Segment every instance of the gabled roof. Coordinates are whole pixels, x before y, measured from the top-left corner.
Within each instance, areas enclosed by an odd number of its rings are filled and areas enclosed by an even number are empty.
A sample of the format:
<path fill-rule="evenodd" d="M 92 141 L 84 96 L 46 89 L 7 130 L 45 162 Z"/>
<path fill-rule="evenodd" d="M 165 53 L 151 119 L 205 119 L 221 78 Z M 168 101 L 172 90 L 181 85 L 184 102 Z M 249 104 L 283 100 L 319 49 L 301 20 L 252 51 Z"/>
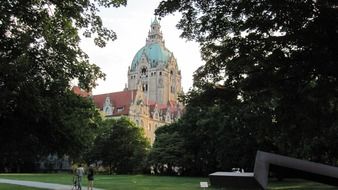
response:
<path fill-rule="evenodd" d="M 128 115 L 129 113 L 130 107 L 132 103 L 137 97 L 137 90 L 126 90 L 124 91 L 116 92 L 97 95 L 92 96 L 92 98 L 97 108 L 99 108 L 102 112 L 105 101 L 108 96 L 109 98 L 113 108 L 113 114 L 109 116 L 115 116 Z M 165 104 L 158 104 L 154 101 L 148 100 L 145 98 L 146 99 L 142 102 L 148 106 L 149 106 L 149 111 L 152 118 L 152 113 L 153 113 L 156 106 L 161 116 L 163 116 L 168 113 L 173 116 L 176 117 L 179 113 L 177 112 L 181 112 L 181 110 L 175 101 L 170 101 Z"/>
<path fill-rule="evenodd" d="M 113 107 L 114 107 L 113 114 L 113 116 L 124 115 L 128 115 L 130 106 L 133 100 L 136 96 L 137 90 L 128 90 L 124 91 L 109 93 L 104 94 L 96 95 L 93 96 L 93 100 L 97 108 L 101 109 L 102 111 L 103 107 L 105 101 L 107 97 L 109 97 Z M 119 110 L 120 108 L 120 112 Z"/>
<path fill-rule="evenodd" d="M 155 104 L 157 103 L 149 104 L 149 106 L 152 113 L 156 106 L 157 108 L 157 109 L 163 113 L 165 113 L 169 110 L 170 113 L 172 114 L 178 112 L 180 110 L 177 106 L 177 102 L 173 101 L 170 101 L 166 104 Z"/>

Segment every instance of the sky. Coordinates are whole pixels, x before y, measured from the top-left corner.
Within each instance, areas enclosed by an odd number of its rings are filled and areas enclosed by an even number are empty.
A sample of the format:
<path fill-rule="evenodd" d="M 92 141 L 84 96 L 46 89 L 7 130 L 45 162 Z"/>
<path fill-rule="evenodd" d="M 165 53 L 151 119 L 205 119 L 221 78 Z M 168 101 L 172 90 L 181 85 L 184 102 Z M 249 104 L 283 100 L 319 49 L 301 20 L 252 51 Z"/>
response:
<path fill-rule="evenodd" d="M 145 46 L 147 36 L 151 23 L 154 19 L 154 11 L 161 0 L 128 0 L 127 7 L 111 8 L 105 9 L 101 8 L 99 13 L 105 26 L 115 31 L 117 35 L 117 40 L 108 43 L 106 47 L 102 48 L 95 46 L 93 39 L 82 37 L 80 45 L 83 50 L 88 54 L 91 62 L 99 66 L 106 75 L 106 80 L 97 80 L 98 86 L 93 91 L 94 95 L 119 91 L 123 90 L 128 81 L 127 75 L 128 69 L 134 57 L 138 50 Z M 179 12 L 174 15 L 168 15 L 160 20 L 161 28 L 164 38 L 166 47 L 173 53 L 177 61 L 178 66 L 182 74 L 182 86 L 185 93 L 192 87 L 193 82 L 192 77 L 193 73 L 199 66 L 203 65 L 198 44 L 179 37 L 181 33 L 176 27 L 180 17 Z"/>

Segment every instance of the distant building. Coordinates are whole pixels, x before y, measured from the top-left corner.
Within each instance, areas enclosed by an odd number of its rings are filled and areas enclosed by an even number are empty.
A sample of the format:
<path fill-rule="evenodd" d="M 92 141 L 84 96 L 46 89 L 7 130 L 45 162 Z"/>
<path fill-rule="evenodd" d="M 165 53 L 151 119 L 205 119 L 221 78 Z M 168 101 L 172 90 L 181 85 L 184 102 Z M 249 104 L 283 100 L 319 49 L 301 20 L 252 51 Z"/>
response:
<path fill-rule="evenodd" d="M 153 142 L 155 138 L 155 130 L 161 126 L 171 123 L 181 117 L 183 106 L 178 101 L 178 96 L 182 93 L 181 80 L 181 73 L 179 69 L 173 53 L 166 48 L 159 21 L 155 18 L 151 25 L 146 41 L 146 45 L 139 50 L 134 57 L 130 67 L 128 69 L 128 84 L 123 91 L 104 94 L 94 95 L 92 97 L 96 105 L 102 112 L 106 118 L 117 118 L 123 116 L 129 117 L 133 121 L 139 126 L 143 128 L 147 137 Z M 84 95 L 82 92 L 78 94 Z"/>

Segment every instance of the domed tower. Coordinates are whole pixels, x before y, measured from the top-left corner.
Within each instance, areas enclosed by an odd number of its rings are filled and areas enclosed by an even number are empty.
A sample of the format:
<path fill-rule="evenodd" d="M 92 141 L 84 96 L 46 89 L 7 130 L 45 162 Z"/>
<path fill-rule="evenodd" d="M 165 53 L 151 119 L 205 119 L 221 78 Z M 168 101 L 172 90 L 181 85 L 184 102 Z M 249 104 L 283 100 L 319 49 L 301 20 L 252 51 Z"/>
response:
<path fill-rule="evenodd" d="M 166 104 L 170 101 L 177 101 L 178 95 L 182 92 L 181 83 L 181 73 L 179 69 L 175 58 L 172 52 L 169 51 L 165 46 L 165 44 L 161 30 L 161 27 L 159 22 L 156 17 L 155 20 L 151 23 L 151 27 L 146 40 L 146 45 L 139 50 L 134 57 L 131 65 L 128 69 L 128 90 L 141 89 L 148 100 L 153 101 L 159 104 Z"/>

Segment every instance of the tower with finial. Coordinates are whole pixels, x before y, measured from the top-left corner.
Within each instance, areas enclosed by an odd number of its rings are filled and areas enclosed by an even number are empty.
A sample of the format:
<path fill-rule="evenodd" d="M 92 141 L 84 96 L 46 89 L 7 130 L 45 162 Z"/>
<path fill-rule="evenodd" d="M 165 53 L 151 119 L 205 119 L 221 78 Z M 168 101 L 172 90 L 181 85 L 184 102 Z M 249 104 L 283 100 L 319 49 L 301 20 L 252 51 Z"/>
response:
<path fill-rule="evenodd" d="M 157 43 L 161 45 L 162 46 L 164 46 L 163 34 L 162 33 L 160 24 L 156 16 L 155 19 L 152 21 L 150 29 L 148 33 L 148 36 L 146 40 L 146 44 L 149 45 L 153 43 Z"/>
<path fill-rule="evenodd" d="M 128 90 L 137 89 L 138 84 L 140 84 L 144 87 L 142 89 L 146 97 L 151 101 L 163 104 L 166 104 L 171 101 L 176 101 L 177 103 L 178 95 L 182 92 L 181 83 L 181 73 L 178 67 L 176 59 L 173 53 L 166 48 L 159 20 L 155 16 L 155 18 L 151 23 L 149 32 L 147 37 L 145 46 L 140 49 L 136 54 L 133 59 L 132 63 L 128 71 Z"/>

